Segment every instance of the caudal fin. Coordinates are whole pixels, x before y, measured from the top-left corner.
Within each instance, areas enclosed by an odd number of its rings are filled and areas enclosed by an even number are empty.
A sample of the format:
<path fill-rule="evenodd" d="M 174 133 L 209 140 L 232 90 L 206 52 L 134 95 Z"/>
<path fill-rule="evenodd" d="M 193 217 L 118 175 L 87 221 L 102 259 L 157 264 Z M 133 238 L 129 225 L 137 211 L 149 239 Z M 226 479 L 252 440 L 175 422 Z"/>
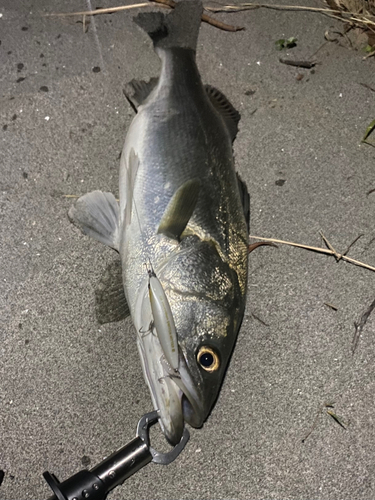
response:
<path fill-rule="evenodd" d="M 155 48 L 165 49 L 180 48 L 186 48 L 196 51 L 197 42 L 202 13 L 203 9 L 201 0 L 181 0 L 170 14 L 166 15 L 160 12 L 154 12 L 140 13 L 134 18 L 134 22 L 148 33 L 153 42 Z"/>

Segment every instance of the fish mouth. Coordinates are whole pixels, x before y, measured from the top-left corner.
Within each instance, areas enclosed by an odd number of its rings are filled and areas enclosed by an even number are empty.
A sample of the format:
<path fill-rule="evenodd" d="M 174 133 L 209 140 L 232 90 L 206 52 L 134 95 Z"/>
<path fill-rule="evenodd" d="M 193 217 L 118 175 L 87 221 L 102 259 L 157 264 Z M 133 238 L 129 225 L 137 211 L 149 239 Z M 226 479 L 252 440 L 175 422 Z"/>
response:
<path fill-rule="evenodd" d="M 141 356 L 144 375 L 149 387 L 154 407 L 159 413 L 159 420 L 163 433 L 170 444 L 174 446 L 179 443 L 182 437 L 185 423 L 197 428 L 203 426 L 204 416 L 204 410 L 201 398 L 191 376 L 183 352 L 179 348 L 179 370 L 174 370 L 168 365 L 156 335 L 150 332 L 138 344 Z"/>
<path fill-rule="evenodd" d="M 205 417 L 205 409 L 201 390 L 194 381 L 182 350 L 179 345 L 178 369 L 174 370 L 169 364 L 164 353 L 156 332 L 152 325 L 152 316 L 146 280 L 139 293 L 135 309 L 134 322 L 138 331 L 137 341 L 144 377 L 148 385 L 154 407 L 159 413 L 159 422 L 166 438 L 170 444 L 175 445 L 179 443 L 182 437 L 185 423 L 197 428 L 202 427 Z"/>

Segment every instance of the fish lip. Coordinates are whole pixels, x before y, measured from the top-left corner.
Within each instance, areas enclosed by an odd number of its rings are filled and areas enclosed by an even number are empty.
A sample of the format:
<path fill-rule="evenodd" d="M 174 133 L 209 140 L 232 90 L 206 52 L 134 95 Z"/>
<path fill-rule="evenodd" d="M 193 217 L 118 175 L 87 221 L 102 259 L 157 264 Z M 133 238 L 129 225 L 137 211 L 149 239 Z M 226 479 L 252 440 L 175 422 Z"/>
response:
<path fill-rule="evenodd" d="M 165 372 L 163 379 L 163 383 L 167 389 L 169 399 L 178 400 L 178 405 L 176 405 L 168 411 L 163 411 L 165 404 L 165 399 L 163 402 L 163 392 L 158 394 L 156 384 L 160 383 L 160 380 L 153 380 L 148 379 L 149 385 L 154 401 L 154 405 L 159 411 L 159 419 L 165 436 L 171 445 L 176 445 L 181 439 L 184 427 L 186 423 L 193 427 L 198 428 L 202 426 L 204 421 L 203 408 L 200 398 L 186 364 L 185 359 L 180 349 L 179 364 L 179 370 L 172 370 L 165 359 L 160 360 Z"/>
<path fill-rule="evenodd" d="M 159 420 L 163 433 L 170 444 L 174 446 L 180 441 L 182 436 L 184 427 L 186 423 L 197 428 L 202 426 L 204 420 L 202 400 L 195 386 L 187 366 L 185 358 L 180 349 L 179 362 L 179 370 L 175 371 L 170 367 L 161 351 L 160 345 L 156 337 L 150 333 L 148 339 L 144 338 L 138 344 L 141 356 L 143 370 L 150 392 L 153 403 L 155 409 L 159 411 Z M 146 355 L 153 347 L 158 355 L 154 357 Z"/>

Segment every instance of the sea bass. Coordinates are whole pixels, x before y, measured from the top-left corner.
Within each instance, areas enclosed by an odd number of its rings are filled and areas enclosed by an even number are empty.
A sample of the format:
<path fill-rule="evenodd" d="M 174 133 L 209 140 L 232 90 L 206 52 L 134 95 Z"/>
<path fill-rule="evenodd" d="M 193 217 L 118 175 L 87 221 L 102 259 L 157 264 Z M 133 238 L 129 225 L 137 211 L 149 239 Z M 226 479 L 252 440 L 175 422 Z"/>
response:
<path fill-rule="evenodd" d="M 202 83 L 195 58 L 202 8 L 201 0 L 182 0 L 170 14 L 151 12 L 138 14 L 134 20 L 152 39 L 155 51 L 161 60 L 161 75 L 146 82 L 132 81 L 126 88 L 126 95 L 137 113 L 128 130 L 120 163 L 119 204 L 111 193 L 97 191 L 84 195 L 69 212 L 70 219 L 86 234 L 118 251 L 121 259 L 121 267 L 111 266 L 97 293 L 100 321 L 104 322 L 121 319 L 130 313 L 137 335 L 137 343 L 145 379 L 149 387 L 154 407 L 159 411 L 161 428 L 172 446 L 180 441 L 185 423 L 197 428 L 201 427 L 208 416 L 217 398 L 244 314 L 247 280 L 249 198 L 245 185 L 235 173 L 232 146 L 240 118 L 239 114 L 220 91 Z"/>

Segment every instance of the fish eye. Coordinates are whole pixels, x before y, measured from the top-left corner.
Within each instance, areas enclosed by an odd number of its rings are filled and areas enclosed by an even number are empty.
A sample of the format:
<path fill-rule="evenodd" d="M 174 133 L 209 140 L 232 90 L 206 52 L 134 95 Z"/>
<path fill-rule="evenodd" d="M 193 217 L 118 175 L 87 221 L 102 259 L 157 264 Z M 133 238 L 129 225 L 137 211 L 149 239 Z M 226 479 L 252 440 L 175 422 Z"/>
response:
<path fill-rule="evenodd" d="M 201 346 L 197 354 L 197 360 L 199 365 L 206 371 L 211 373 L 217 371 L 220 365 L 219 355 L 210 347 L 206 346 Z"/>

